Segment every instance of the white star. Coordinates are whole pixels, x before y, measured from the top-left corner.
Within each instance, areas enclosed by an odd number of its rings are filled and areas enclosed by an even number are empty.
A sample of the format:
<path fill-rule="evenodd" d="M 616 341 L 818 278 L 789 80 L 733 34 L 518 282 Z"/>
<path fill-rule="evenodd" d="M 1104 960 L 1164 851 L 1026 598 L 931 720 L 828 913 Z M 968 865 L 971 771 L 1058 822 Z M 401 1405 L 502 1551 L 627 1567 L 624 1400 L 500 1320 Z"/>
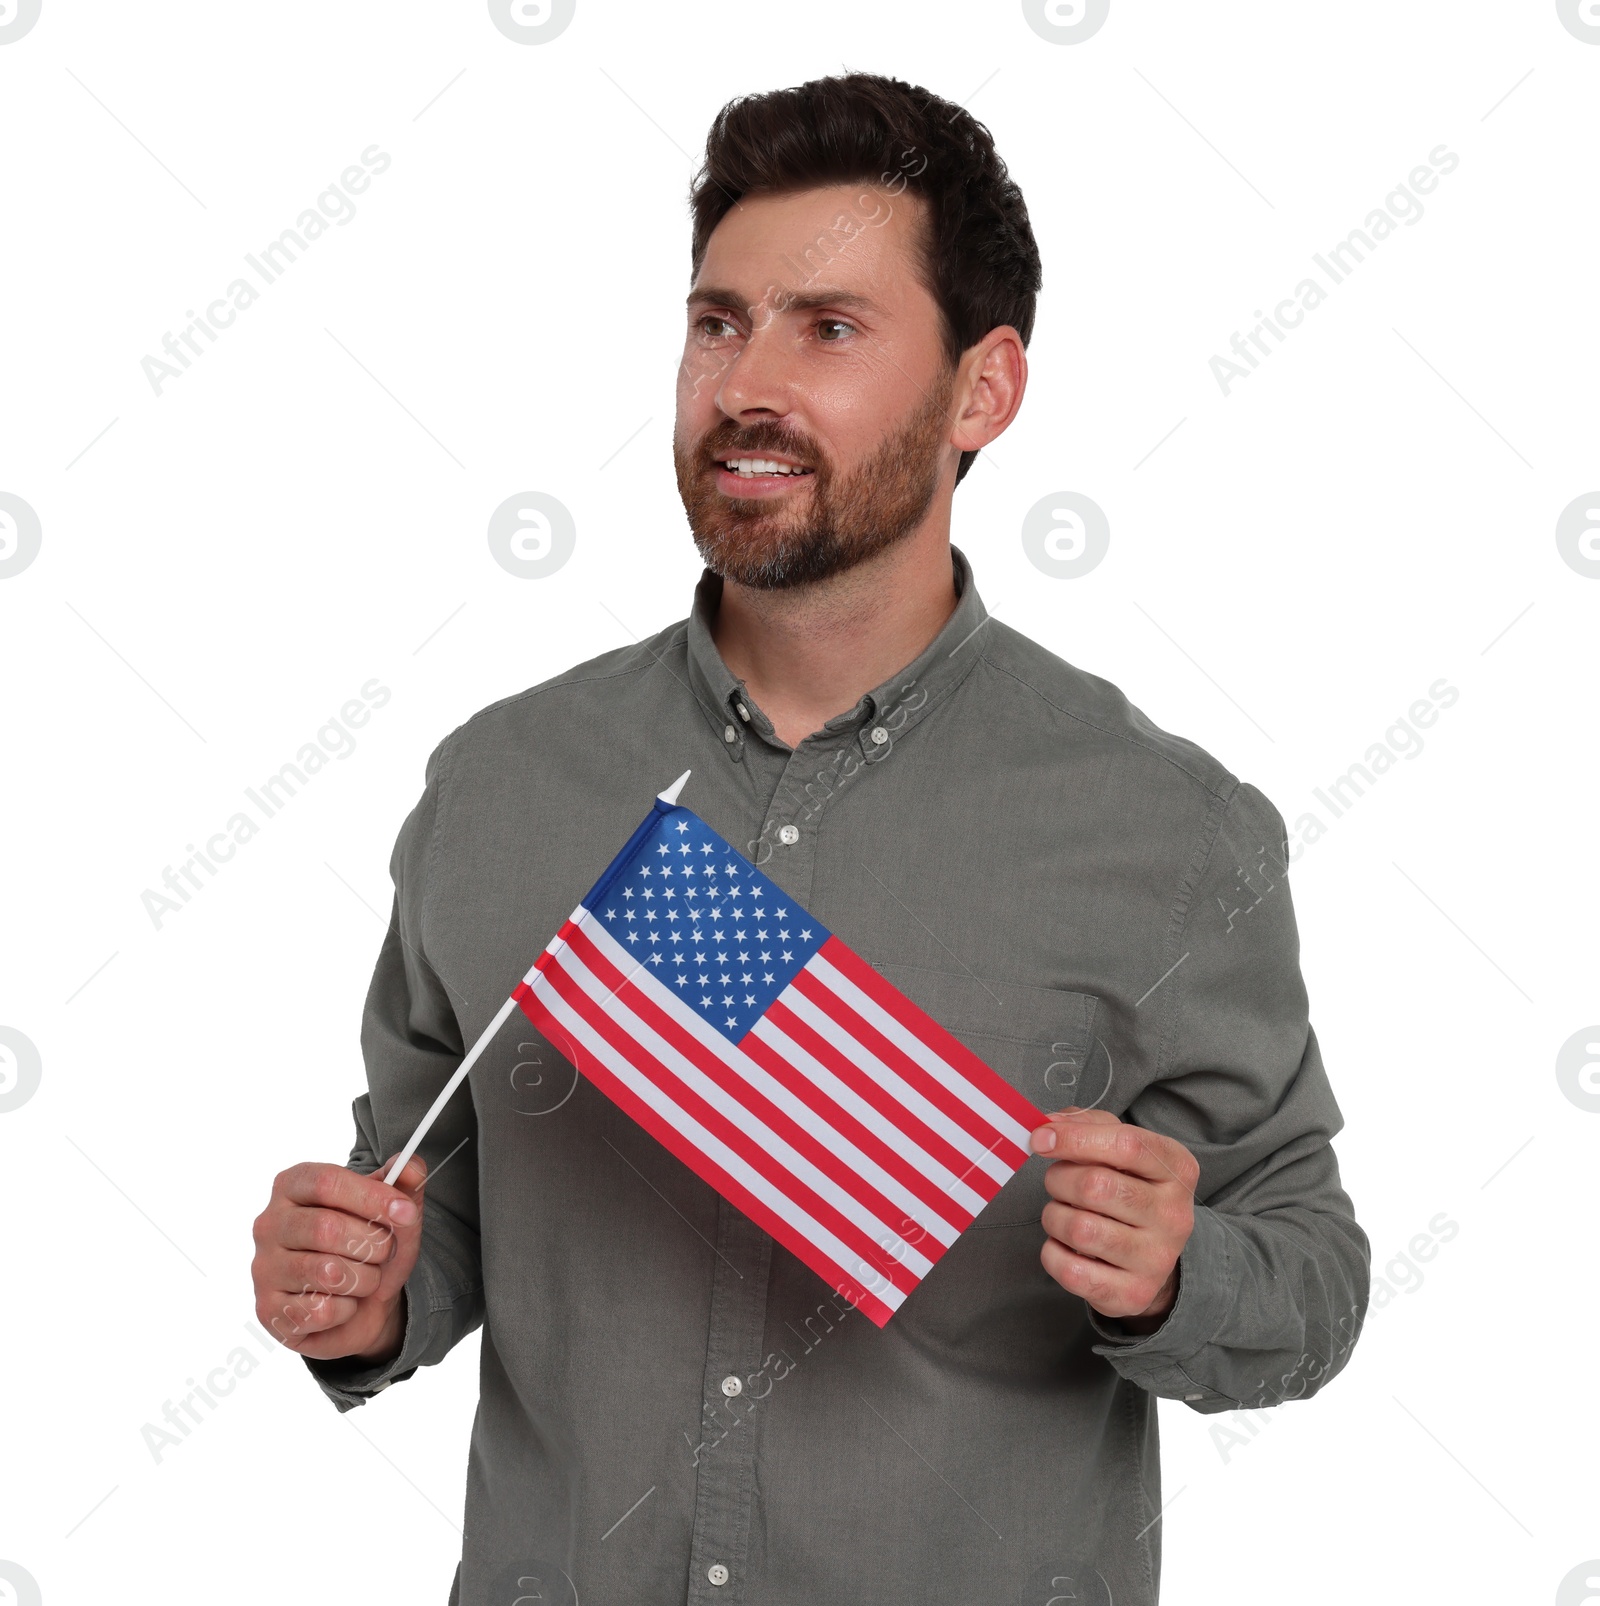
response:
<path fill-rule="evenodd" d="M 745 1002 L 748 1005 L 753 1006 L 756 1002 L 754 995 L 746 995 Z"/>
<path fill-rule="evenodd" d="M 689 828 L 687 821 L 680 820 L 677 824 L 676 828 L 680 834 L 686 833 Z"/>
<path fill-rule="evenodd" d="M 776 917 L 781 920 L 781 919 L 786 918 L 786 910 L 782 908 L 776 909 Z"/>
<path fill-rule="evenodd" d="M 736 1028 L 736 1021 L 734 1017 L 728 1017 L 726 1020 L 726 1026 L 731 1029 Z"/>
<path fill-rule="evenodd" d="M 658 966 L 662 963 L 662 956 L 659 954 L 653 954 L 649 956 L 650 962 Z"/>
<path fill-rule="evenodd" d="M 788 950 L 784 950 L 782 956 L 785 961 L 791 961 L 793 957 L 792 953 Z"/>
<path fill-rule="evenodd" d="M 659 846 L 657 851 L 661 855 L 668 855 L 670 852 L 670 847 L 664 843 Z"/>
<path fill-rule="evenodd" d="M 725 995 L 723 1001 L 725 1005 L 731 1005 L 735 1002 L 731 995 Z"/>
<path fill-rule="evenodd" d="M 708 855 L 712 854 L 714 850 L 710 844 L 708 843 L 702 845 L 702 852 Z"/>
<path fill-rule="evenodd" d="M 774 982 L 775 978 L 773 974 L 769 972 L 763 974 L 763 978 L 764 982 L 769 984 Z"/>
<path fill-rule="evenodd" d="M 639 939 L 639 933 L 636 931 L 630 931 L 628 934 L 628 939 L 630 943 L 636 943 Z"/>
<path fill-rule="evenodd" d="M 634 895 L 633 889 L 630 887 L 625 887 L 623 895 L 625 899 L 631 899 Z"/>
<path fill-rule="evenodd" d="M 615 909 L 606 909 L 606 918 L 609 920 L 614 921 L 616 917 L 616 913 Z"/>
<path fill-rule="evenodd" d="M 714 1000 L 708 995 L 702 997 L 702 1006 L 710 1007 Z"/>
<path fill-rule="evenodd" d="M 802 929 L 801 934 L 801 940 L 809 940 L 811 937 L 811 933 L 810 929 Z"/>

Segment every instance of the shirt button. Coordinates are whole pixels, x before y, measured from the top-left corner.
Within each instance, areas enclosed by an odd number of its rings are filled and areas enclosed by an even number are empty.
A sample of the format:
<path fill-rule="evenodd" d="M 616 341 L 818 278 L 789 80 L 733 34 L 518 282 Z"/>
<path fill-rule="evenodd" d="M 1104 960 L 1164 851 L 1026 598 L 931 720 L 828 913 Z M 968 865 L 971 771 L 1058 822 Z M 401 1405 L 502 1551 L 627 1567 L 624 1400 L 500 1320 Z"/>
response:
<path fill-rule="evenodd" d="M 747 706 L 741 701 L 736 704 L 736 710 L 741 720 L 748 722 L 750 717 Z"/>
<path fill-rule="evenodd" d="M 718 1586 L 726 1584 L 730 1576 L 729 1569 L 721 1562 L 712 1564 L 708 1569 L 707 1576 L 711 1584 Z"/>
<path fill-rule="evenodd" d="M 723 736 L 726 743 L 733 743 L 736 739 L 737 735 L 736 728 L 731 724 L 727 724 L 724 729 Z"/>
<path fill-rule="evenodd" d="M 793 845 L 798 839 L 800 834 L 798 828 L 791 824 L 786 824 L 780 828 L 777 834 L 779 841 L 785 845 Z"/>
<path fill-rule="evenodd" d="M 742 1391 L 742 1382 L 738 1376 L 730 1375 L 722 1380 L 721 1389 L 725 1396 L 730 1398 L 738 1396 Z"/>
<path fill-rule="evenodd" d="M 884 726 L 877 726 L 870 731 L 870 738 L 875 745 L 881 745 L 889 741 L 889 734 Z"/>

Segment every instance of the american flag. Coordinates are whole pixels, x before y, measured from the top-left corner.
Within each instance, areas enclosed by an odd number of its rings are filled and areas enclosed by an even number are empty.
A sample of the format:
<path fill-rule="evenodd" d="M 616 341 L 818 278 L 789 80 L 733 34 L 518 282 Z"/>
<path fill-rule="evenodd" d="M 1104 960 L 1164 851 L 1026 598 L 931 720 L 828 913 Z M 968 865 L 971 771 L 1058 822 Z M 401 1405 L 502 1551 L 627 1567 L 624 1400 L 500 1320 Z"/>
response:
<path fill-rule="evenodd" d="M 757 869 L 693 812 L 664 795 L 514 990 L 514 1000 L 547 1038 L 595 1085 L 710 1185 L 882 1327 L 952 1242 L 1029 1156 L 1028 1134 L 1045 1116 Z"/>

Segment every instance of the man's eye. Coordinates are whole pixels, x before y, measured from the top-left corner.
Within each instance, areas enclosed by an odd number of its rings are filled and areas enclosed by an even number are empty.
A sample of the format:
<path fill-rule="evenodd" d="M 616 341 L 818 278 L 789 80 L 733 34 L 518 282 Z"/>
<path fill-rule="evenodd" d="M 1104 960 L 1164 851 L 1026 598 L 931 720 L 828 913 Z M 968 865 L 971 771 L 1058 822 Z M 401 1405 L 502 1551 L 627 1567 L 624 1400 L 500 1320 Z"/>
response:
<path fill-rule="evenodd" d="M 844 320 L 833 318 L 819 320 L 818 326 L 819 332 L 831 327 L 835 327 L 847 330 L 854 330 L 854 326 Z M 837 343 L 837 339 L 821 333 L 820 337 L 826 343 Z"/>
<path fill-rule="evenodd" d="M 707 334 L 713 338 L 721 338 L 716 330 L 707 329 L 707 324 L 714 324 L 721 325 L 726 331 L 733 331 L 734 326 L 727 320 L 717 315 L 709 314 L 702 316 L 697 322 L 697 326 L 701 332 Z"/>

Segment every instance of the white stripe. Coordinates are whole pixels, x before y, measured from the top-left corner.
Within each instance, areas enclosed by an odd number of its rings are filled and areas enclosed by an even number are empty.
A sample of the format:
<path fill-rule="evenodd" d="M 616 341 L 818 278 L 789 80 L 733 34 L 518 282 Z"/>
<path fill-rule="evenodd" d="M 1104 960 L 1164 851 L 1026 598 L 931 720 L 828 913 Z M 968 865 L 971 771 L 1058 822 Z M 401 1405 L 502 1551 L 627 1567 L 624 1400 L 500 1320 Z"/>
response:
<path fill-rule="evenodd" d="M 791 983 L 778 999 L 840 1051 L 848 1060 L 869 1072 L 886 1091 L 972 1162 L 972 1166 L 982 1170 L 1004 1184 L 1014 1170 L 907 1082 L 854 1037 L 845 1026 L 835 1020 Z"/>
<path fill-rule="evenodd" d="M 886 1279 L 883 1273 L 858 1257 L 742 1159 L 673 1102 L 571 1008 L 542 973 L 530 985 L 540 1001 L 573 1040 L 583 1046 L 638 1097 L 692 1143 L 832 1260 L 841 1271 L 856 1278 L 891 1309 L 897 1309 L 906 1295 Z"/>
<path fill-rule="evenodd" d="M 933 1157 L 769 1019 L 763 1016 L 751 1027 L 751 1034 L 760 1038 L 769 1048 L 801 1073 L 915 1167 L 971 1219 L 988 1201 Z"/>
<path fill-rule="evenodd" d="M 1002 1136 L 1010 1139 L 1025 1154 L 1029 1152 L 1030 1131 L 994 1102 L 964 1074 L 947 1063 L 937 1052 L 860 988 L 818 952 L 805 967 L 858 1014 L 958 1097 Z"/>
<path fill-rule="evenodd" d="M 735 1074 L 755 1088 L 903 1210 L 909 1218 L 946 1248 L 959 1232 L 923 1200 L 861 1150 L 851 1140 L 648 972 L 632 979 L 669 1017 Z M 909 1143 L 901 1132 L 781 1034 L 766 1039 L 773 1050 L 852 1113 L 952 1199 L 970 1217 L 984 1206 L 983 1198 L 962 1185 L 936 1161 Z M 632 959 L 595 918 L 582 921 L 583 934 L 624 974 Z"/>
<path fill-rule="evenodd" d="M 850 1192 L 808 1160 L 622 1002 L 585 964 L 569 944 L 555 966 L 577 983 L 587 996 L 657 1061 L 760 1146 L 770 1159 L 827 1201 L 867 1237 L 887 1249 L 903 1244 L 898 1234 Z M 890 1251 L 920 1280 L 931 1268 L 933 1263 L 907 1243 Z"/>

